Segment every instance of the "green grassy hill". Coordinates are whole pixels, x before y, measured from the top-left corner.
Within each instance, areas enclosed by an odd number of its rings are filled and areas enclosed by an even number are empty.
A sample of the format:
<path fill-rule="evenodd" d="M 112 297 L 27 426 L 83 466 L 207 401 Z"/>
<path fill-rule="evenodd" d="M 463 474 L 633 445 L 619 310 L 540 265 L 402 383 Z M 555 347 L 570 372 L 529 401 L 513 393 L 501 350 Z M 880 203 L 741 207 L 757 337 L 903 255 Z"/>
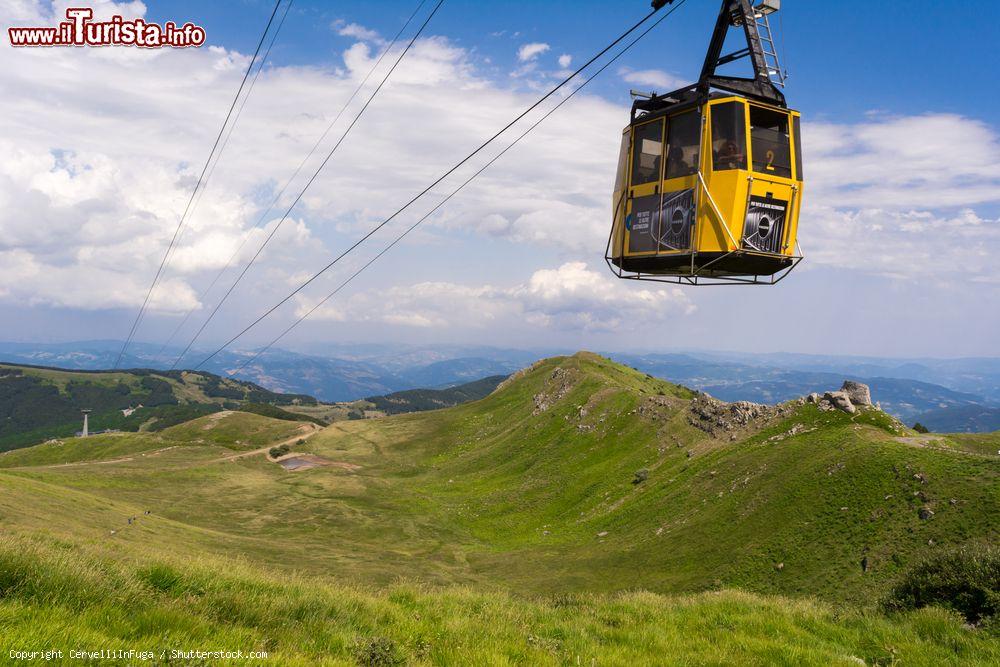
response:
<path fill-rule="evenodd" d="M 359 646 L 384 636 L 407 660 L 442 661 L 466 649 L 495 662 L 565 662 L 600 654 L 614 663 L 651 661 L 677 631 L 676 652 L 698 664 L 738 661 L 849 664 L 852 656 L 887 663 L 898 650 L 916 664 L 995 659 L 996 644 L 935 611 L 887 619 L 871 615 L 892 583 L 911 565 L 946 548 L 996 542 L 1000 525 L 1000 463 L 993 436 L 919 436 L 879 411 L 821 412 L 815 405 L 793 403 L 766 410 L 724 405 L 590 354 L 546 360 L 509 379 L 485 399 L 445 410 L 334 424 L 326 428 L 243 413 L 220 413 L 155 433 L 117 434 L 0 454 L 0 516 L 10 553 L 37 553 L 38 568 L 78 553 L 83 574 L 72 574 L 54 598 L 41 584 L 4 598 L 2 613 L 27 628 L 30 619 L 54 619 L 34 632 L 54 632 L 90 592 L 121 581 L 122 604 L 92 614 L 132 619 L 132 606 L 154 620 L 93 633 L 94 637 L 146 636 L 161 617 L 183 637 L 242 637 L 251 645 L 269 645 L 304 663 L 328 650 L 350 662 Z M 292 472 L 265 457 L 266 448 L 281 441 L 317 466 Z M 219 558 L 240 559 L 239 575 L 217 575 Z M 0 561 L 0 582 L 15 568 Z M 178 544 L 192 564 L 176 563 Z M 148 573 L 167 562 L 167 575 Z"/>
<path fill-rule="evenodd" d="M 123 371 L 71 371 L 43 367 L 0 364 L 0 451 L 38 443 L 48 439 L 71 437 L 82 428 L 81 409 L 91 409 L 90 431 L 117 430 L 130 431 L 163 429 L 218 410 L 246 405 L 253 410 L 277 417 L 274 405 L 315 404 L 315 399 L 307 396 L 277 394 L 251 383 L 228 379 L 202 372 L 133 370 Z M 123 412 L 130 408 L 139 408 L 127 415 Z"/>

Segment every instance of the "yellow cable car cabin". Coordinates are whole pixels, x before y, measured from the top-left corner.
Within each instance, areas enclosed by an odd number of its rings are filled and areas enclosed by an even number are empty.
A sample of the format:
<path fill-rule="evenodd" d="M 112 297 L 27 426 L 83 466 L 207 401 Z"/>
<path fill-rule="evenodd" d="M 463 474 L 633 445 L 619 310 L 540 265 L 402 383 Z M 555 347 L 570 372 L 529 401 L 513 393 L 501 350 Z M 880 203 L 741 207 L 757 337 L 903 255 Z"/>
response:
<path fill-rule="evenodd" d="M 801 259 L 796 240 L 803 185 L 799 112 L 789 110 L 774 78 L 780 72 L 771 40 L 767 15 L 776 10 L 778 0 L 765 0 L 755 8 L 746 0 L 725 0 L 699 83 L 666 95 L 650 95 L 634 101 L 631 124 L 623 131 L 613 202 L 614 217 L 606 257 L 614 273 L 623 278 L 695 284 L 743 283 L 772 284 L 784 277 Z M 716 67 L 745 56 L 753 58 L 756 76 L 752 79 L 716 75 Z M 749 46 L 745 51 L 719 57 L 728 29 L 742 26 Z"/>

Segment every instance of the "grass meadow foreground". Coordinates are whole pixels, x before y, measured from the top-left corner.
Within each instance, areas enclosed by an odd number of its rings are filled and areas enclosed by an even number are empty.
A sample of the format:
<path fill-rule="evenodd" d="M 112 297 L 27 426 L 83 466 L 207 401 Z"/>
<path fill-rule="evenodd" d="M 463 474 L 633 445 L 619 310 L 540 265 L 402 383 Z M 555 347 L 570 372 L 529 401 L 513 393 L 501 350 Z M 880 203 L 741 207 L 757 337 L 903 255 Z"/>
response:
<path fill-rule="evenodd" d="M 830 604 L 729 590 L 676 596 L 633 591 L 606 595 L 573 594 L 525 597 L 487 588 L 433 587 L 402 583 L 376 589 L 347 586 L 330 579 L 300 576 L 289 569 L 260 569 L 245 563 L 204 558 L 102 558 L 68 542 L 3 538 L 0 543 L 0 633 L 4 646 L 19 652 L 40 647 L 150 651 L 157 656 L 174 651 L 262 651 L 270 662 L 289 665 L 504 664 L 552 665 L 729 664 L 892 665 L 996 664 L 1000 659 L 1000 645 L 991 635 L 966 627 L 958 614 L 933 608 L 887 616 L 840 609 Z"/>

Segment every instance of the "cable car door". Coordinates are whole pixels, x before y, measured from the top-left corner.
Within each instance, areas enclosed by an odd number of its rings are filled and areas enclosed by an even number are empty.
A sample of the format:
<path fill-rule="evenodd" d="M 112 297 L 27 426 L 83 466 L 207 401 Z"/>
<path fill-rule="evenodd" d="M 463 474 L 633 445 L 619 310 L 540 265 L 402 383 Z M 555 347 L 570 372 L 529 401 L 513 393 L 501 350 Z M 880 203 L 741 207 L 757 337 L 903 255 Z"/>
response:
<path fill-rule="evenodd" d="M 626 217 L 624 245 L 624 256 L 656 255 L 661 223 L 661 194 L 660 187 L 662 179 L 664 144 L 664 119 L 662 118 L 633 127 L 632 155 Z"/>

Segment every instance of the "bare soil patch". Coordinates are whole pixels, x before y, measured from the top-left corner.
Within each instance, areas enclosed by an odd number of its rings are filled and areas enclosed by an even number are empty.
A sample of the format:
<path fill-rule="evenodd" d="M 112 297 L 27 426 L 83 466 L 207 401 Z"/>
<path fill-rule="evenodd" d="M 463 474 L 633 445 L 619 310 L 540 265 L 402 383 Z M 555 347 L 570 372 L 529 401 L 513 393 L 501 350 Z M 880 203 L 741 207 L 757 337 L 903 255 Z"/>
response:
<path fill-rule="evenodd" d="M 357 470 L 361 467 L 352 463 L 334 461 L 312 454 L 298 454 L 292 453 L 275 460 L 286 470 L 291 472 L 310 469 L 318 467 L 336 467 L 351 471 Z"/>

